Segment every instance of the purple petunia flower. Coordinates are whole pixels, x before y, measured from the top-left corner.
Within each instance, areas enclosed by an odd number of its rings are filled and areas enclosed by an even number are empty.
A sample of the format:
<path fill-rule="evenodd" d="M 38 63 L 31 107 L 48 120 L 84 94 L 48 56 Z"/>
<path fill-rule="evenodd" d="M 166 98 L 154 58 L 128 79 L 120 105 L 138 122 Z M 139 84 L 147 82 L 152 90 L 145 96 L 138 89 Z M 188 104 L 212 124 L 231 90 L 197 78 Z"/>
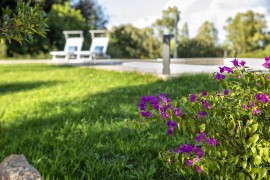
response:
<path fill-rule="evenodd" d="M 188 144 L 183 144 L 185 145 L 180 145 L 180 147 L 175 151 L 179 153 L 179 152 L 184 153 L 188 153 L 192 152 L 193 148 L 192 146 Z"/>
<path fill-rule="evenodd" d="M 219 67 L 220 71 L 220 73 L 227 72 L 228 73 L 232 73 L 232 71 L 233 73 L 232 68 L 225 66 L 221 67 Z"/>
<path fill-rule="evenodd" d="M 210 106 L 212 105 L 208 104 L 207 100 L 201 100 L 202 105 L 203 103 L 204 108 L 208 109 L 212 107 Z"/>
<path fill-rule="evenodd" d="M 250 102 L 250 106 L 252 109 L 255 105 L 255 104 L 252 100 L 252 102 Z"/>
<path fill-rule="evenodd" d="M 202 142 L 201 141 L 206 138 L 206 134 L 204 132 L 200 132 L 200 133 L 201 134 L 194 139 L 198 142 Z"/>
<path fill-rule="evenodd" d="M 207 96 L 207 91 L 203 91 L 202 94 L 202 96 Z"/>
<path fill-rule="evenodd" d="M 262 112 L 257 108 L 256 107 L 253 111 L 253 115 L 257 115 L 258 114 Z"/>
<path fill-rule="evenodd" d="M 176 127 L 178 126 L 176 122 L 169 120 L 168 120 L 166 124 L 167 126 Z"/>
<path fill-rule="evenodd" d="M 160 99 L 164 102 L 166 103 L 164 104 L 169 104 L 171 100 L 170 99 L 169 97 L 168 99 L 164 93 L 161 93 L 158 95 Z"/>
<path fill-rule="evenodd" d="M 186 163 L 188 166 L 192 166 L 193 165 L 193 161 L 191 160 L 186 160 Z"/>
<path fill-rule="evenodd" d="M 270 56 L 269 56 L 265 58 L 265 64 L 264 62 L 263 67 L 268 68 L 269 70 L 270 66 Z"/>
<path fill-rule="evenodd" d="M 152 115 L 150 111 L 142 111 L 141 114 L 142 116 L 147 117 L 151 117 Z"/>
<path fill-rule="evenodd" d="M 270 76 L 266 75 L 265 78 L 266 80 L 270 80 Z"/>
<path fill-rule="evenodd" d="M 224 95 L 228 95 L 229 94 L 229 90 L 227 89 L 224 90 Z"/>
<path fill-rule="evenodd" d="M 226 76 L 222 74 L 217 72 L 214 76 L 215 79 L 219 80 L 223 80 Z"/>
<path fill-rule="evenodd" d="M 173 134 L 175 128 L 173 127 L 169 127 L 168 132 L 167 130 L 167 135 L 169 135 Z"/>
<path fill-rule="evenodd" d="M 256 100 L 260 101 L 266 104 L 268 102 L 268 98 L 266 94 L 256 94 L 255 96 Z"/>
<path fill-rule="evenodd" d="M 176 122 L 169 120 L 168 120 L 166 124 L 168 127 L 169 125 L 169 128 L 167 134 L 169 135 L 173 134 L 175 127 L 179 126 L 178 125 Z"/>
<path fill-rule="evenodd" d="M 243 68 L 245 66 L 246 62 L 243 60 L 239 63 Z"/>
<path fill-rule="evenodd" d="M 206 114 L 206 112 L 204 111 L 199 112 L 198 114 L 201 118 L 205 118 Z"/>
<path fill-rule="evenodd" d="M 201 167 L 199 166 L 196 167 L 196 172 L 201 173 L 202 171 Z"/>
<path fill-rule="evenodd" d="M 223 73 L 225 71 L 224 67 L 219 67 L 220 71 L 220 73 Z"/>
<path fill-rule="evenodd" d="M 162 119 L 166 119 L 169 115 L 167 112 L 167 106 L 166 105 L 164 106 L 160 106 L 159 109 L 160 113 L 162 117 Z"/>
<path fill-rule="evenodd" d="M 142 96 L 141 99 L 141 100 L 138 105 L 138 106 L 140 109 L 140 110 L 144 111 L 145 110 L 145 106 L 147 102 L 148 101 L 146 96 Z"/>
<path fill-rule="evenodd" d="M 196 95 L 195 94 L 191 94 L 190 97 L 190 101 L 194 103 L 196 99 Z"/>
<path fill-rule="evenodd" d="M 179 117 L 182 117 L 182 114 L 179 107 L 175 109 L 175 115 Z"/>
<path fill-rule="evenodd" d="M 196 154 L 198 158 L 201 158 L 203 156 L 203 152 L 202 149 L 201 149 L 195 145 L 194 146 L 193 150 L 195 154 Z"/>
<path fill-rule="evenodd" d="M 246 105 L 242 105 L 242 109 L 245 110 L 249 109 L 248 108 L 248 106 Z"/>
<path fill-rule="evenodd" d="M 198 162 L 202 159 L 197 157 L 193 159 L 194 162 Z"/>
<path fill-rule="evenodd" d="M 239 66 L 238 58 L 237 60 L 236 58 L 232 61 L 231 62 L 233 63 L 234 67 Z"/>
<path fill-rule="evenodd" d="M 216 146 L 219 142 L 214 138 L 210 139 L 211 138 L 207 138 L 205 141 L 208 145 L 212 146 Z"/>

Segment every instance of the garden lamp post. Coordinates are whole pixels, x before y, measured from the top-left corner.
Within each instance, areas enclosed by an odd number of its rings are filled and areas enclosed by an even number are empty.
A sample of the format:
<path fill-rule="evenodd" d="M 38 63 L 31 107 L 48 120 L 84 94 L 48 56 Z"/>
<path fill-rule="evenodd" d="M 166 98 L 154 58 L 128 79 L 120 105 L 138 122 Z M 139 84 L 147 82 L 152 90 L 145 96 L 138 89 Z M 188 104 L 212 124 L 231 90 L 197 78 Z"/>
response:
<path fill-rule="evenodd" d="M 163 51 L 163 75 L 170 75 L 170 42 L 172 37 L 173 39 L 173 35 L 171 34 L 164 34 L 163 37 L 163 43 L 162 47 Z"/>

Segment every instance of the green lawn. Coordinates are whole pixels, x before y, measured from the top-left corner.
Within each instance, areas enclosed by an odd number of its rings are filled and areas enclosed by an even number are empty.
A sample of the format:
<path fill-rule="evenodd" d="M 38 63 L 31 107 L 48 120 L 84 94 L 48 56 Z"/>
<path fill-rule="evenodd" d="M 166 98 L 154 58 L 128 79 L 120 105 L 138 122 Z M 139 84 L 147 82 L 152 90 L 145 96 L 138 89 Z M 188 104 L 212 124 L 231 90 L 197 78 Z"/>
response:
<path fill-rule="evenodd" d="M 135 73 L 121 73 L 74 67 L 41 65 L 0 65 L 0 160 L 13 153 L 25 155 L 29 162 L 35 166 L 45 179 L 152 179 L 172 179 L 181 177 L 172 172 L 158 159 L 158 155 L 161 150 L 168 150 L 173 146 L 178 146 L 181 142 L 176 142 L 170 137 L 166 135 L 167 130 L 166 126 L 138 126 L 142 120 L 139 116 L 137 105 L 142 95 L 156 95 L 162 91 L 173 99 L 180 95 L 187 95 L 193 92 L 200 92 L 204 90 L 211 91 L 218 89 L 216 84 L 210 79 L 210 75 L 187 75 L 166 81 L 161 80 L 151 75 L 142 75 Z"/>

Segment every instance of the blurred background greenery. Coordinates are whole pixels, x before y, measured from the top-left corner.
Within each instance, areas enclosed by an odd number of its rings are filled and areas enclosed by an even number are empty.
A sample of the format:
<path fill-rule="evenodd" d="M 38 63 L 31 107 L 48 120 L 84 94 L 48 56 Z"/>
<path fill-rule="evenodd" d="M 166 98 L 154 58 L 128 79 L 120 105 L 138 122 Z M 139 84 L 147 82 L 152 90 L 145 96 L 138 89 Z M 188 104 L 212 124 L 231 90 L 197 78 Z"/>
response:
<path fill-rule="evenodd" d="M 267 30 L 267 24 L 264 14 L 257 13 L 250 10 L 243 13 L 238 13 L 233 17 L 229 17 L 224 27 L 227 33 L 226 39 L 223 43 L 218 42 L 218 31 L 214 23 L 208 21 L 202 22 L 197 34 L 195 37 L 190 38 L 189 33 L 188 22 L 184 23 L 182 27 L 177 30 L 178 47 L 177 45 L 178 57 L 182 58 L 195 57 L 223 57 L 225 50 L 228 57 L 264 57 L 270 54 L 270 36 Z M 48 27 L 47 38 L 35 37 L 32 42 L 21 45 L 15 41 L 11 43 L 1 42 L 0 47 L 0 58 L 16 59 L 21 58 L 33 59 L 50 58 L 49 52 L 53 50 L 62 50 L 64 46 L 65 40 L 62 30 L 83 30 L 85 39 L 83 49 L 89 49 L 91 42 L 91 37 L 88 30 L 97 29 L 106 29 L 109 18 L 104 9 L 96 0 L 36 0 L 32 3 L 41 3 L 43 8 L 46 13 Z M 176 7 L 171 7 L 163 11 L 163 15 L 150 26 L 142 29 L 137 28 L 130 24 L 124 24 L 112 27 L 110 34 L 111 37 L 108 52 L 112 58 L 138 58 L 145 59 L 161 57 L 161 52 L 162 35 L 165 29 L 169 33 L 174 34 L 175 30 L 176 17 L 179 12 Z M 1 0 L 0 7 L 10 7 L 10 9 L 15 9 L 17 0 Z M 172 40 L 171 51 L 171 55 L 173 55 L 175 42 L 176 41 Z M 0 17 L 4 14 L 0 10 Z"/>

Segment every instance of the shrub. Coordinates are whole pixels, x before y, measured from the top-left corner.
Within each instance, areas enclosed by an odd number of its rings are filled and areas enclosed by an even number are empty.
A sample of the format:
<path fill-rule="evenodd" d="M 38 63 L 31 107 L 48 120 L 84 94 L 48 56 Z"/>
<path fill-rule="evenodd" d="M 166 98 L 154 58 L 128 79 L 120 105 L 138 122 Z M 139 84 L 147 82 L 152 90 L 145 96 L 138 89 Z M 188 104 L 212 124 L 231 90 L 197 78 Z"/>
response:
<path fill-rule="evenodd" d="M 234 67 L 220 67 L 220 71 L 213 74 L 213 80 L 219 81 L 220 87 L 216 93 L 212 93 L 204 91 L 200 94 L 191 94 L 187 97 L 184 96 L 172 101 L 164 94 L 159 94 L 158 97 L 152 96 L 142 96 L 139 104 L 140 114 L 145 118 L 147 122 L 155 121 L 163 125 L 168 127 L 167 135 L 176 137 L 174 141 L 177 141 L 177 137 L 184 137 L 187 143 L 172 148 L 166 152 L 161 152 L 160 157 L 167 166 L 185 175 L 192 175 L 197 172 L 199 176 L 208 176 L 209 178 L 222 179 L 226 177 L 229 179 L 256 179 L 269 178 L 269 166 L 270 160 L 269 155 L 270 141 L 270 115 L 268 99 L 269 91 L 270 74 L 265 74 L 260 71 L 252 71 L 245 65 L 245 61 L 239 62 L 236 58 L 232 62 Z M 270 69 L 270 57 L 266 57 L 263 66 Z"/>

